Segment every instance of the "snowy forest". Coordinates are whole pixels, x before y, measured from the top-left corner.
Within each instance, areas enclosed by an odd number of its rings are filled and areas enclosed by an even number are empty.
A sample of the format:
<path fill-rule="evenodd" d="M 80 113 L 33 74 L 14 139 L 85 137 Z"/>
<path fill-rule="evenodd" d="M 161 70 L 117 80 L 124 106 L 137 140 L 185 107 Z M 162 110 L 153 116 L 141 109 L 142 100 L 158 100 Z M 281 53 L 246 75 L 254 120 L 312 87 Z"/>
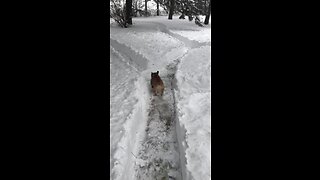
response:
<path fill-rule="evenodd" d="M 211 174 L 211 27 L 211 0 L 110 0 L 110 119 L 110 179 L 115 180 L 211 180 Z"/>
<path fill-rule="evenodd" d="M 128 27 L 128 25 L 132 25 L 132 17 L 144 16 L 146 17 L 154 15 L 158 16 L 163 15 L 168 15 L 168 19 L 172 19 L 174 14 L 181 14 L 178 19 L 185 19 L 186 15 L 191 22 L 194 18 L 194 21 L 197 25 L 202 26 L 202 23 L 206 25 L 210 22 L 209 21 L 211 10 L 211 0 L 153 0 L 155 1 L 147 0 L 111 0 L 110 11 L 110 16 L 122 27 Z M 148 7 L 148 2 L 153 3 L 156 9 Z M 201 22 L 198 16 L 200 15 L 205 16 L 204 22 Z"/>

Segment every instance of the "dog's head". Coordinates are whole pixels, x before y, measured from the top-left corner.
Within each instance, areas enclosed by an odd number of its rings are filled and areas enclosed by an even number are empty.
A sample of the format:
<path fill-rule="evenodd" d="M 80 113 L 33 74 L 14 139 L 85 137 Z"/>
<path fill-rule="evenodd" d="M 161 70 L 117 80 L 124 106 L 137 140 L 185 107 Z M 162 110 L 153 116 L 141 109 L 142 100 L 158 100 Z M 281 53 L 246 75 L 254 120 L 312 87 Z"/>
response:
<path fill-rule="evenodd" d="M 156 73 L 151 72 L 151 78 L 156 77 L 160 76 L 159 75 L 159 71 L 155 72 Z"/>

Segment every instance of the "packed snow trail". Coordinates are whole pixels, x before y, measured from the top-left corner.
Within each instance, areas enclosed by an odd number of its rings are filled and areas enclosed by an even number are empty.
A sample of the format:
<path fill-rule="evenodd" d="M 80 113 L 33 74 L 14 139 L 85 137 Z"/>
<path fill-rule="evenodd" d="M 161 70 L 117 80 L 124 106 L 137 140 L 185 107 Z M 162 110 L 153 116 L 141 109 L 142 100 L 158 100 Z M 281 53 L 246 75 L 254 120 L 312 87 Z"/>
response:
<path fill-rule="evenodd" d="M 160 74 L 165 85 L 165 92 L 162 97 L 160 96 L 154 96 L 151 98 L 151 102 L 146 130 L 146 136 L 144 141 L 140 149 L 138 156 L 139 161 L 136 165 L 136 169 L 137 173 L 136 178 L 143 180 L 154 179 L 152 180 L 172 179 L 181 180 L 182 178 L 180 164 L 180 159 L 179 148 L 176 131 L 175 120 L 175 106 L 174 93 L 172 83 L 174 76 L 174 72 L 170 67 L 172 66 L 167 66 L 168 72 L 167 74 Z"/>

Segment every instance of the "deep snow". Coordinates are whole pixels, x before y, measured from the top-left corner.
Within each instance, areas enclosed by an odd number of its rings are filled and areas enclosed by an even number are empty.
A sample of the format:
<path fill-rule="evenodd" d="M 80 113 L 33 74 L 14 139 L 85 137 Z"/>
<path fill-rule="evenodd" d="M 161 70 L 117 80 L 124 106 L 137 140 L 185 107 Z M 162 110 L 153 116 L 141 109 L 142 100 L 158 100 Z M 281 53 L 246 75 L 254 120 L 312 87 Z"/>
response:
<path fill-rule="evenodd" d="M 143 18 L 133 18 L 134 25 L 129 28 L 120 28 L 111 19 L 110 38 L 110 85 L 111 89 L 110 94 L 111 100 L 110 121 L 110 169 L 111 173 L 110 178 L 115 180 L 140 179 L 189 179 L 204 180 L 211 179 L 211 156 L 210 152 L 211 146 L 210 101 L 211 91 L 210 86 L 211 64 L 210 60 L 211 32 L 211 26 L 200 27 L 187 20 L 179 20 L 177 15 L 171 22 L 165 16 Z M 150 91 L 150 73 L 160 70 L 160 76 L 163 80 L 166 88 L 163 97 L 154 97 Z"/>

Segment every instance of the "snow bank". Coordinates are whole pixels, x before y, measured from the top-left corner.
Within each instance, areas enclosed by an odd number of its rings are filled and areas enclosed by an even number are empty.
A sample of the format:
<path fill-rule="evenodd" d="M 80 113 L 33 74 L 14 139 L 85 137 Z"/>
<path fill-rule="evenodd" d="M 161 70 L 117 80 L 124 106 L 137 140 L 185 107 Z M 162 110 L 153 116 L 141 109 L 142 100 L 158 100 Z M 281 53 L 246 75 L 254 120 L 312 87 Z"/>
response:
<path fill-rule="evenodd" d="M 211 42 L 211 29 L 203 28 L 205 29 L 200 30 L 200 32 L 198 31 L 178 31 L 176 30 L 172 31 L 172 32 L 180 35 L 184 37 L 186 37 L 191 40 L 194 40 L 200 42 Z"/>
<path fill-rule="evenodd" d="M 182 142 L 184 151 L 185 151 L 186 167 L 188 173 L 184 175 L 184 179 L 206 180 L 211 179 L 211 120 L 211 95 L 210 82 L 211 75 L 210 46 L 202 46 L 202 47 L 190 50 L 188 54 L 183 58 L 178 66 L 178 69 L 176 74 L 177 84 L 177 97 L 176 95 L 178 112 L 177 116 L 180 128 L 186 131 L 181 130 L 177 131 L 180 137 L 186 136 L 184 138 L 180 138 L 185 141 Z"/>
<path fill-rule="evenodd" d="M 200 27 L 194 23 L 194 20 L 192 21 L 187 20 L 187 18 L 183 20 L 179 19 L 179 24 L 177 24 L 177 22 L 175 27 L 173 24 L 167 27 L 172 29 L 171 32 L 172 32 L 187 38 L 191 40 L 194 40 L 202 43 L 207 42 L 211 42 L 211 24 L 210 19 L 212 18 L 209 19 L 209 23 L 208 25 L 204 25 L 204 27 Z M 199 16 L 201 22 L 203 23 L 205 18 L 205 16 Z"/>
<path fill-rule="evenodd" d="M 133 66 L 129 63 L 127 58 L 113 48 L 111 46 L 110 51 L 110 72 L 111 76 L 110 83 L 110 141 L 110 170 L 111 174 L 110 179 L 116 180 L 129 179 L 134 175 L 134 154 L 136 154 L 139 141 L 143 138 L 144 134 L 145 121 L 142 121 L 147 118 L 146 106 L 146 102 L 148 98 L 148 91 L 146 83 L 146 80 L 141 77 L 141 73 L 137 72 L 137 68 Z"/>
<path fill-rule="evenodd" d="M 124 124 L 124 134 L 120 142 L 117 142 L 118 151 L 116 151 L 115 157 L 117 160 L 115 164 L 114 164 L 112 177 L 111 179 L 117 180 L 121 180 L 134 179 L 131 177 L 134 177 L 136 172 L 135 173 L 134 167 L 137 160 L 136 159 L 140 142 L 142 141 L 145 135 L 145 131 L 144 130 L 146 125 L 146 121 L 147 113 L 147 106 L 146 108 L 148 97 L 149 97 L 148 90 L 145 79 L 139 78 L 135 83 L 135 93 L 133 97 L 138 98 L 137 103 L 132 106 L 132 110 L 130 115 L 126 119 L 128 120 Z"/>

